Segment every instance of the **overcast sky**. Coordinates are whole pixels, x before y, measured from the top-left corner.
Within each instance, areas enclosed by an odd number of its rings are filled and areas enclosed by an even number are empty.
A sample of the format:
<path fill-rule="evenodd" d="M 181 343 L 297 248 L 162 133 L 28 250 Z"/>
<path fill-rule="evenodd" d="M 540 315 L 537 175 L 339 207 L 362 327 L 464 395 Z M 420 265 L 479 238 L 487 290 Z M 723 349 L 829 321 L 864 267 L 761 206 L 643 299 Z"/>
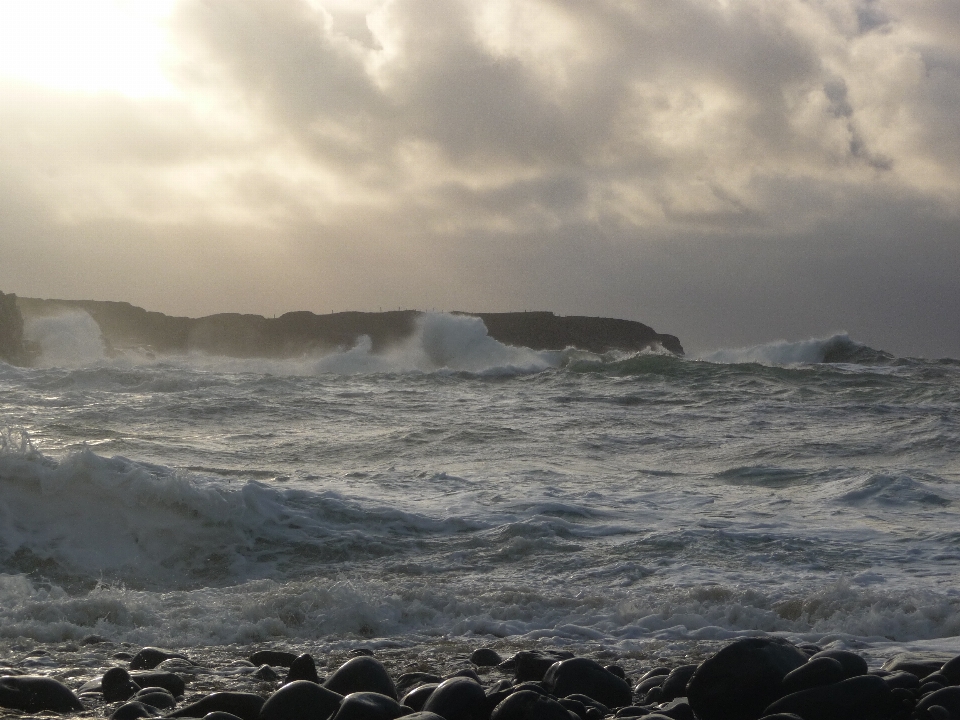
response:
<path fill-rule="evenodd" d="M 7 0 L 0 9 L 0 290 L 28 296 L 122 300 L 172 314 L 407 308 L 501 311 L 530 309 L 636 319 L 675 335 L 692 351 L 849 332 L 854 339 L 903 355 L 960 357 L 960 2 L 951 0 L 88 0 Z"/>

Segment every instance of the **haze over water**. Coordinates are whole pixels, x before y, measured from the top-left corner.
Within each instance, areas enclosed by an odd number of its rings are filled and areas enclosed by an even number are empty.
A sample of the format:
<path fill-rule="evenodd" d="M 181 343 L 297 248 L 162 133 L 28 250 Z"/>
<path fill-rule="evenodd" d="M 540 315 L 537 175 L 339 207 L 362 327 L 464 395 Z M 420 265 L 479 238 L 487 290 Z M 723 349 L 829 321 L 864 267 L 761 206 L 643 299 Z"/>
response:
<path fill-rule="evenodd" d="M 384 355 L 373 355 L 366 344 L 331 355 L 279 362 L 194 356 L 162 357 L 130 350 L 107 358 L 92 318 L 82 313 L 30 321 L 26 333 L 44 348 L 37 368 L 0 367 L 0 650 L 98 635 L 117 641 L 188 648 L 236 643 L 418 646 L 442 641 L 591 646 L 652 653 L 686 649 L 746 634 L 766 633 L 857 648 L 871 657 L 888 657 L 896 647 L 960 649 L 960 537 L 957 510 L 960 493 L 960 361 L 895 358 L 844 336 L 720 351 L 697 358 L 657 353 L 593 355 L 577 351 L 543 352 L 501 345 L 474 318 L 427 314 L 414 338 Z"/>

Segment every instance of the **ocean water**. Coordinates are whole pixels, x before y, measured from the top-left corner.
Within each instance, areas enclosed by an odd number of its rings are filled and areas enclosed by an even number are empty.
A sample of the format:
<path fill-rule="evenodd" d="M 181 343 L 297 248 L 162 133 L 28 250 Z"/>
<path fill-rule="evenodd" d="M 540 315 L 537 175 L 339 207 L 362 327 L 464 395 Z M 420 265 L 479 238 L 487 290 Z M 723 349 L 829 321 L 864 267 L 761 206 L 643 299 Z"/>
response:
<path fill-rule="evenodd" d="M 663 353 L 597 355 L 506 347 L 488 336 L 480 319 L 426 314 L 415 337 L 384 355 L 373 355 L 367 342 L 331 355 L 286 361 L 246 360 L 204 356 L 162 357 L 131 349 L 107 356 L 96 323 L 83 312 L 28 322 L 27 335 L 44 348 L 38 368 L 0 368 L 0 656 L 36 643 L 60 643 L 97 635 L 119 642 L 197 649 L 230 645 L 413 647 L 452 642 L 604 648 L 623 653 L 669 653 L 761 633 L 861 649 L 881 659 L 902 648 L 960 651 L 960 361 L 893 358 L 842 335 L 679 358 Z"/>

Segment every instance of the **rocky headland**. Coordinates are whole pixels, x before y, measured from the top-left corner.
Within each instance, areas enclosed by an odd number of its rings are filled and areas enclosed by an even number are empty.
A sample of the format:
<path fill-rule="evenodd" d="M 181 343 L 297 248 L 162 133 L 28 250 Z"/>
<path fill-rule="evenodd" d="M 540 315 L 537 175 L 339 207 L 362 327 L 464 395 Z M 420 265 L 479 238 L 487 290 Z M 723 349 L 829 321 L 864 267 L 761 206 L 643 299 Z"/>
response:
<path fill-rule="evenodd" d="M 23 340 L 24 319 L 81 311 L 88 313 L 97 323 L 109 349 L 136 348 L 158 353 L 202 352 L 231 357 L 289 358 L 353 347 L 361 336 L 369 336 L 373 352 L 380 352 L 405 340 L 415 332 L 420 311 L 408 310 L 381 312 L 343 312 L 320 315 L 305 311 L 290 312 L 275 318 L 246 314 L 225 313 L 196 318 L 171 316 L 146 310 L 124 302 L 24 298 L 0 293 L 0 358 L 15 364 L 29 364 L 30 353 Z M 684 350 L 676 336 L 659 333 L 643 323 L 620 319 L 556 315 L 551 312 L 511 312 L 507 313 L 457 313 L 482 318 L 490 336 L 507 345 L 522 346 L 537 350 L 561 350 L 570 346 L 598 354 L 612 350 L 638 351 L 659 346 L 681 356 Z"/>

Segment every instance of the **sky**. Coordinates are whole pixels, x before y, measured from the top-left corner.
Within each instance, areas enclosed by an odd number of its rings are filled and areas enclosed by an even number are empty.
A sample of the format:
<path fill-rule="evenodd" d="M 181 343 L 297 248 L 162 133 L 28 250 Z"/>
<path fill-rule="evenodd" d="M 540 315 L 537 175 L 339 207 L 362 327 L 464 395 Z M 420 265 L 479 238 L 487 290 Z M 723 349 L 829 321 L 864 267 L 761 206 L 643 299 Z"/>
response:
<path fill-rule="evenodd" d="M 955 0 L 167 0 L 5 0 L 0 6 L 0 290 L 32 297 L 119 300 L 171 314 L 320 312 L 405 308 L 477 311 L 539 310 L 634 319 L 680 337 L 688 352 L 847 333 L 857 341 L 901 355 L 960 358 L 960 3 Z"/>

